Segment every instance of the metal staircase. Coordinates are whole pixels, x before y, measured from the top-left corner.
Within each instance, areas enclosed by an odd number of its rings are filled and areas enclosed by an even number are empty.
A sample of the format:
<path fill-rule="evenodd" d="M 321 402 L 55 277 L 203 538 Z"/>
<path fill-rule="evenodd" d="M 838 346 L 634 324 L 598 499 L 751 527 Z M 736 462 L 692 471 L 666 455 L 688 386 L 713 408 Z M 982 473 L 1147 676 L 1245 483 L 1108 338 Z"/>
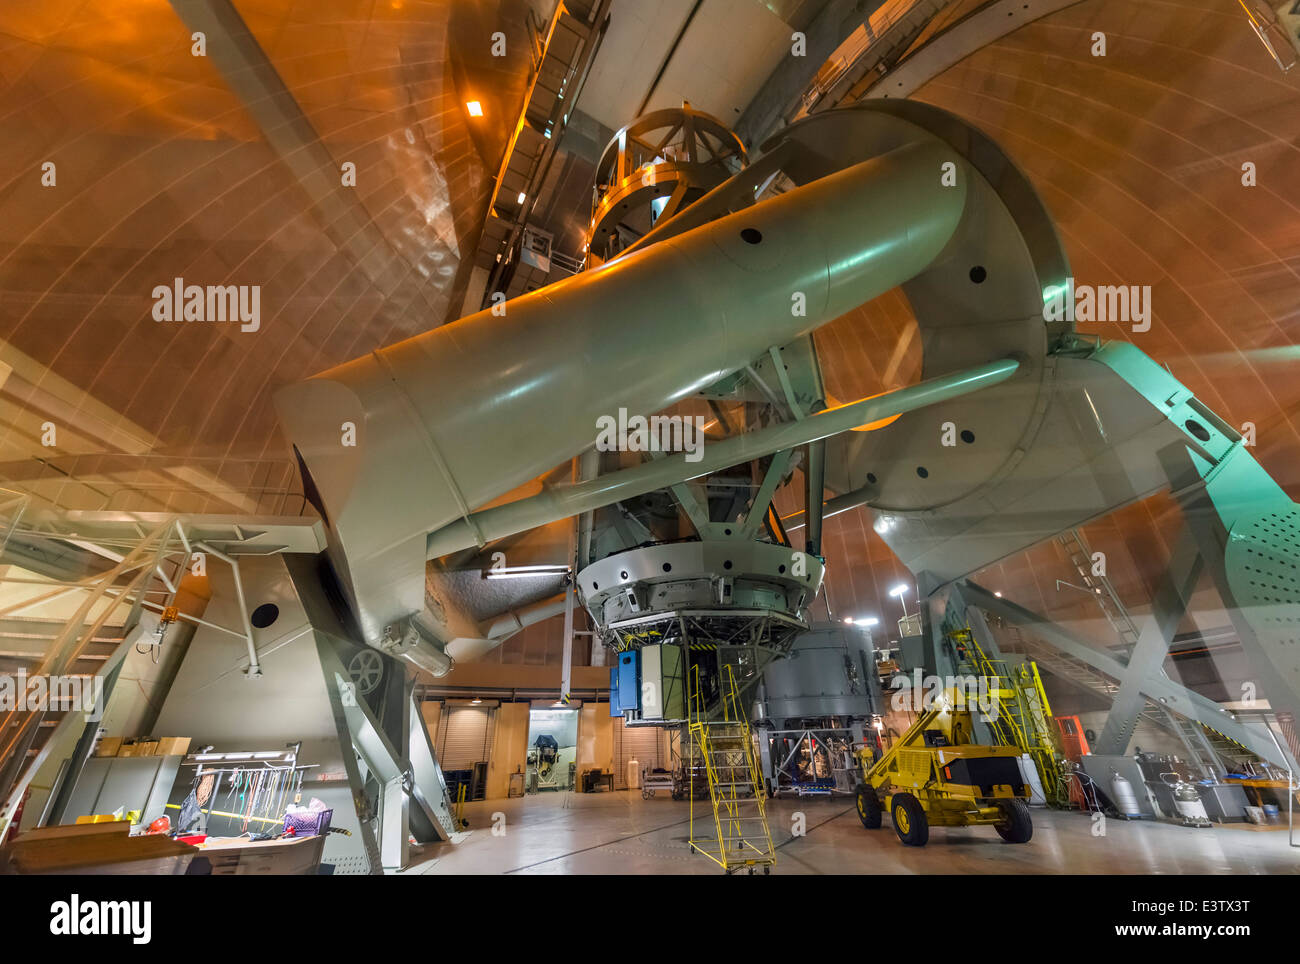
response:
<path fill-rule="evenodd" d="M 1080 530 L 1073 528 L 1065 531 L 1056 538 L 1064 549 L 1071 564 L 1083 582 L 1083 586 L 1090 590 L 1103 614 L 1122 643 L 1125 655 L 1131 654 L 1138 641 L 1140 633 L 1106 574 L 1094 575 L 1091 551 Z"/>
<path fill-rule="evenodd" d="M 998 702 L 998 716 L 987 721 L 999 745 L 1016 745 L 1032 759 L 1039 774 L 1047 801 L 1063 805 L 1069 794 L 1061 769 L 1061 762 L 1053 739 L 1050 720 L 1052 713 L 1034 660 L 1026 659 L 1018 663 L 1002 658 L 991 658 L 986 654 L 969 628 L 961 628 L 948 633 L 949 638 L 965 656 L 965 663 L 979 676 L 993 681 Z"/>
<path fill-rule="evenodd" d="M 56 620 L 5 615 L 5 610 L 0 610 L 0 673 L 20 679 L 32 677 L 40 673 L 41 662 L 65 628 L 65 623 Z M 65 680 L 77 682 L 89 692 L 97 676 L 102 675 L 105 666 L 127 635 L 123 626 L 105 626 L 84 640 L 61 676 Z M 24 755 L 29 763 L 44 747 L 50 735 L 67 714 L 53 706 L 45 712 L 33 733 Z M 4 732 L 0 734 L 0 746 L 8 746 L 17 731 L 19 719 L 12 719 Z"/>
<path fill-rule="evenodd" d="M 1205 728 L 1189 721 L 1165 709 L 1165 714 L 1168 718 L 1170 724 L 1180 738 L 1189 755 L 1189 762 L 1197 766 L 1208 776 L 1219 777 L 1224 774 L 1225 768 L 1214 748 L 1210 745 Z"/>
<path fill-rule="evenodd" d="M 1222 758 L 1253 757 L 1251 752 L 1221 733 L 1172 711 L 1160 704 L 1148 699 L 1138 719 L 1176 736 L 1187 749 L 1191 760 L 1206 769 L 1206 773 L 1221 774 L 1226 770 Z M 1119 689 L 1119 682 L 1086 663 L 1024 635 L 1018 627 L 1006 626 L 1014 641 L 1014 647 L 1053 675 L 1090 693 L 1111 700 Z"/>
<path fill-rule="evenodd" d="M 881 5 L 836 52 L 831 62 L 824 66 L 803 98 L 797 118 L 856 100 L 896 64 L 940 12 L 954 4 L 956 0 L 892 0 Z"/>
<path fill-rule="evenodd" d="M 708 779 L 712 821 L 708 820 L 700 807 L 701 817 L 697 828 L 695 796 L 692 788 L 690 804 L 690 845 L 693 853 L 700 853 L 717 863 L 728 874 L 744 869 L 753 875 L 760 867 L 765 875 L 777 861 L 765 810 L 766 802 L 751 729 L 745 717 L 731 667 L 724 669 L 721 719 L 707 719 L 697 668 L 693 668 L 689 720 L 689 730 L 696 758 L 704 762 Z"/>
<path fill-rule="evenodd" d="M 116 564 L 80 578 L 48 578 L 20 569 L 5 572 L 2 580 L 13 601 L 0 610 L 0 672 L 23 681 L 23 699 L 17 699 L 17 681 L 11 699 L 0 705 L 0 834 L 6 829 L 23 798 L 26 788 L 53 746 L 63 746 L 61 734 L 81 732 L 97 718 L 129 645 L 138 645 L 143 629 L 139 620 L 148 592 L 162 593 L 167 605 L 153 604 L 166 611 L 189 552 L 168 559 L 179 530 L 171 519 L 143 537 L 127 554 L 115 556 Z M 32 612 L 55 602 L 69 596 L 76 604 L 72 614 L 55 618 L 35 616 Z M 40 688 L 29 689 L 28 679 L 39 678 Z M 175 618 L 165 611 L 163 623 Z M 167 568 L 174 568 L 172 579 L 165 574 Z"/>

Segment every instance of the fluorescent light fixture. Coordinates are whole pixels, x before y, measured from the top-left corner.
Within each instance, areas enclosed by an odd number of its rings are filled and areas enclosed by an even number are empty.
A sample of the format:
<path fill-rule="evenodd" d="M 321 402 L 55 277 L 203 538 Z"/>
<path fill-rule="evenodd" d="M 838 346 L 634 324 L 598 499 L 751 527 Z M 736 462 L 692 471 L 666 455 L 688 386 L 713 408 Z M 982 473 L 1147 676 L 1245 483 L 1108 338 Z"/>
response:
<path fill-rule="evenodd" d="M 909 587 L 905 584 L 900 584 L 889 590 L 889 595 L 894 596 L 901 597 L 908 592 Z"/>
<path fill-rule="evenodd" d="M 861 626 L 874 626 L 878 624 L 879 620 L 875 617 L 866 617 L 854 620 L 854 625 Z"/>
<path fill-rule="evenodd" d="M 485 570 L 486 579 L 500 579 L 537 577 L 551 575 L 566 575 L 570 568 L 566 565 L 535 565 L 531 566 L 520 566 Z"/>
<path fill-rule="evenodd" d="M 854 622 L 853 618 L 851 617 L 847 617 L 843 620 L 845 624 L 853 624 Z"/>
<path fill-rule="evenodd" d="M 472 705 L 478 705 L 482 703 L 482 698 L 474 698 L 471 702 Z"/>
<path fill-rule="evenodd" d="M 526 196 L 526 192 L 520 192 L 517 198 L 517 203 L 522 204 L 525 202 Z"/>
<path fill-rule="evenodd" d="M 483 117 L 483 111 L 481 103 L 476 100 L 467 102 L 467 109 L 470 116 L 475 117 Z"/>

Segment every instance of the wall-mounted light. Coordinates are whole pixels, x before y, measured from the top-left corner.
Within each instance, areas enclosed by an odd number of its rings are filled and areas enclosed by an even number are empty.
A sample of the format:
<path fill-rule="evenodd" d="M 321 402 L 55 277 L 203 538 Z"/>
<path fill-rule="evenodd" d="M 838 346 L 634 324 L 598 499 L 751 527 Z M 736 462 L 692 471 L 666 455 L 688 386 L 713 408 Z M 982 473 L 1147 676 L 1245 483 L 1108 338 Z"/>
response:
<path fill-rule="evenodd" d="M 517 198 L 517 203 L 522 205 L 525 201 L 526 197 L 526 192 L 520 192 Z"/>
<path fill-rule="evenodd" d="M 481 104 L 478 100 L 474 100 L 467 102 L 467 111 L 471 117 L 483 117 L 483 109 Z"/>

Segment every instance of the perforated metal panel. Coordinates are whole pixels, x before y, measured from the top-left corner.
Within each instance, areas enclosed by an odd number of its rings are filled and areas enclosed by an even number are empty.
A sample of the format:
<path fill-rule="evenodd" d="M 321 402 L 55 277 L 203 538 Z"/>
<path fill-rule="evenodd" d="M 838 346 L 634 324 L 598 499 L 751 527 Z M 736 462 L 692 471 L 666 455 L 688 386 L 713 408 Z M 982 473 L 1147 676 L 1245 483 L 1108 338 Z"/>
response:
<path fill-rule="evenodd" d="M 1243 616 L 1254 630 L 1261 645 L 1285 680 L 1294 689 L 1300 690 L 1300 507 L 1292 503 L 1239 521 L 1233 528 L 1225 554 L 1229 581 Z"/>

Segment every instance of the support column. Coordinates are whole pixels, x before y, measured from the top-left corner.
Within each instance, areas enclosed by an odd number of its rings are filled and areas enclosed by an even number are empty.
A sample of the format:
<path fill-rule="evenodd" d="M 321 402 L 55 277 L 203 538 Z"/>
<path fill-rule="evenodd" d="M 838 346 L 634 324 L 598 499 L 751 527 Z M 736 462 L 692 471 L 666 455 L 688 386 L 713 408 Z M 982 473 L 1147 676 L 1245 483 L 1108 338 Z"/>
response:
<path fill-rule="evenodd" d="M 1202 557 L 1190 532 L 1184 530 L 1171 556 L 1166 579 L 1152 601 L 1152 614 L 1144 620 L 1137 643 L 1129 659 L 1102 732 L 1093 745 L 1094 752 L 1100 755 L 1122 755 L 1126 753 L 1139 716 L 1146 707 L 1145 680 L 1164 675 L 1163 665 L 1172 642 L 1203 569 Z"/>
<path fill-rule="evenodd" d="M 1074 667 L 1122 683 L 1127 673 L 1125 665 L 1088 641 L 1078 638 L 1047 618 L 1000 597 L 973 582 L 965 581 L 962 585 L 962 592 L 969 605 L 974 605 L 1025 629 L 1034 639 L 1026 639 L 1026 644 L 1033 643 L 1032 657 L 1042 668 L 1054 673 L 1070 673 Z M 1190 690 L 1161 673 L 1137 680 L 1147 696 L 1188 719 L 1216 730 L 1261 758 L 1287 769 L 1298 769 L 1289 753 L 1279 747 L 1265 725 L 1257 720 L 1239 719 L 1215 702 Z"/>
<path fill-rule="evenodd" d="M 808 447 L 807 482 L 807 506 L 805 534 L 805 549 L 808 554 L 820 557 L 821 551 L 825 488 L 825 439 L 810 443 Z"/>

